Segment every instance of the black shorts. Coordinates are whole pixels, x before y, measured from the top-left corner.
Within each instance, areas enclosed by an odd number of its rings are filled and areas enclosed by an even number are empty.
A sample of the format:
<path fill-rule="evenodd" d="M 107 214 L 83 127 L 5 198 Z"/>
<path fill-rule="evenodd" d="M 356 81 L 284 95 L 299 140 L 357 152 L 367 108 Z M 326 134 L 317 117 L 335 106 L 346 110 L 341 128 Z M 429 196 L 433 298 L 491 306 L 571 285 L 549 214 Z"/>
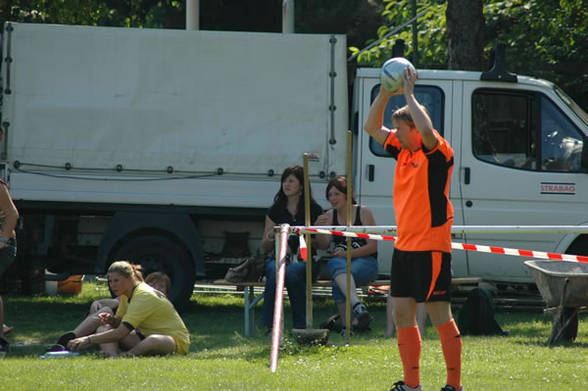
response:
<path fill-rule="evenodd" d="M 391 278 L 390 295 L 393 297 L 412 297 L 418 302 L 450 301 L 451 297 L 451 254 L 437 251 L 404 251 L 395 249 L 393 255 L 391 273 Z"/>
<path fill-rule="evenodd" d="M 0 280 L 4 274 L 9 268 L 14 261 L 15 260 L 17 248 L 16 247 L 16 241 L 14 238 L 10 238 L 7 242 L 6 246 L 0 249 Z"/>

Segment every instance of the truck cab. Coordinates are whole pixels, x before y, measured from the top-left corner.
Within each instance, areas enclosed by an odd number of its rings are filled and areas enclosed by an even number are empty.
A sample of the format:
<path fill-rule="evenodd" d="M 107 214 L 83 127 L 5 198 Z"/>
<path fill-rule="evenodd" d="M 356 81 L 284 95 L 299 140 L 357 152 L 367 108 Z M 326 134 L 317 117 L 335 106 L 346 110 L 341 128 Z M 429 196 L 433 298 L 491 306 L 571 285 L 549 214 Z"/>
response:
<path fill-rule="evenodd" d="M 454 208 L 454 225 L 588 225 L 588 177 L 586 163 L 588 127 L 588 115 L 552 83 L 524 76 L 494 77 L 489 73 L 439 70 L 419 70 L 415 93 L 418 100 L 429 109 L 435 129 L 454 147 L 455 159 L 450 195 Z M 370 107 L 380 88 L 379 69 L 359 69 L 355 78 L 353 108 L 357 138 L 356 185 L 361 203 L 372 208 L 378 225 L 393 225 L 392 191 L 395 161 L 383 148 L 362 129 Z M 588 254 L 588 235 L 554 234 L 512 234 L 476 234 L 454 235 L 454 241 L 502 247 L 564 253 Z M 473 276 L 504 282 L 533 282 L 520 257 L 456 250 L 453 254 L 453 272 L 456 277 Z M 380 273 L 389 273 L 393 243 L 381 243 L 379 250 Z M 384 126 L 391 127 L 390 119 L 393 112 L 405 104 L 404 96 L 398 95 L 391 98 L 385 111 Z"/>

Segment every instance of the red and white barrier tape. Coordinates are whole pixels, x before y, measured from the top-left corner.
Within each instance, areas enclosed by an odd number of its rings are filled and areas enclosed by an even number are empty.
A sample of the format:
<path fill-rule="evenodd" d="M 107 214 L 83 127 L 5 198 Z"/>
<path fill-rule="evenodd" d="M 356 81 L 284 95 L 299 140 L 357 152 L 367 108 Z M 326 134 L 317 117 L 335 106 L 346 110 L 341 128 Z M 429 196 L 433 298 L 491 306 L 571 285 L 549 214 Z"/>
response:
<path fill-rule="evenodd" d="M 532 258 L 555 260 L 562 260 L 588 263 L 588 256 L 565 254 L 527 250 L 472 244 L 452 242 L 452 248 L 461 250 L 474 251 Z M 295 228 L 297 234 L 310 233 L 327 234 L 337 236 L 351 237 L 387 241 L 395 241 L 397 237 L 390 235 L 382 235 L 353 232 L 331 230 L 310 228 Z"/>

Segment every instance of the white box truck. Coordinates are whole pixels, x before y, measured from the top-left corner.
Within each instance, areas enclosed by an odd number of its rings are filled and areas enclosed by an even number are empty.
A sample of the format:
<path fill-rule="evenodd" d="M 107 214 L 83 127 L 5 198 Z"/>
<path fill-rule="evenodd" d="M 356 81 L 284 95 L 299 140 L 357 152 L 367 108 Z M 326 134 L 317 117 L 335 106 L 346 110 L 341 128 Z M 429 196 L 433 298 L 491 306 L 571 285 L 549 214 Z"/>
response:
<path fill-rule="evenodd" d="M 379 85 L 379 69 L 358 69 L 349 101 L 345 35 L 331 35 L 190 31 L 7 23 L 2 39 L 1 152 L 3 172 L 22 217 L 20 256 L 55 272 L 103 273 L 113 260 L 125 258 L 141 263 L 146 271 L 162 269 L 173 278 L 172 298 L 178 305 L 190 296 L 195 278 L 204 278 L 219 259 L 258 251 L 265 213 L 279 186 L 280 173 L 288 166 L 301 163 L 303 152 L 316 153 L 321 159 L 309 165 L 314 197 L 326 207 L 323 191 L 330 175 L 345 174 L 346 131 L 353 129 L 353 181 L 359 201 L 373 209 L 378 225 L 393 225 L 392 191 L 394 162 L 361 128 Z M 454 147 L 456 158 L 451 194 L 455 209 L 455 225 L 544 224 L 588 225 L 587 115 L 552 83 L 519 76 L 513 80 L 502 73 L 420 70 L 415 93 L 431 112 L 435 126 Z M 455 276 L 475 276 L 499 282 L 533 282 L 519 258 L 454 251 Z M 545 251 L 588 253 L 588 236 L 546 234 L 542 235 L 469 235 L 455 240 Z M 379 243 L 380 273 L 389 274 L 392 243 Z M 386 119 L 396 107 L 404 104 L 402 96 L 390 101 Z"/>

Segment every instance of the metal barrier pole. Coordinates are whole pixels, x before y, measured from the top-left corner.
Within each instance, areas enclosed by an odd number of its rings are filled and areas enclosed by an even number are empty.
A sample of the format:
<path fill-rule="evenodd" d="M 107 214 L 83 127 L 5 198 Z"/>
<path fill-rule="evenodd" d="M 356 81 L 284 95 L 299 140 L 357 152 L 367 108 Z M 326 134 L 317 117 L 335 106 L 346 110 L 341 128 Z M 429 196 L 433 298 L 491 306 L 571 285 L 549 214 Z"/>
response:
<path fill-rule="evenodd" d="M 276 285 L 276 291 L 274 307 L 274 312 L 272 334 L 272 343 L 270 359 L 270 372 L 276 372 L 277 368 L 280 341 L 282 329 L 283 305 L 283 300 L 284 282 L 286 269 L 287 239 L 289 231 L 289 224 L 283 224 L 280 226 L 279 237 L 279 250 L 278 255 L 276 258 L 276 268 L 277 272 Z"/>
<path fill-rule="evenodd" d="M 348 345 L 350 343 L 351 331 L 351 259 L 351 237 L 346 238 L 347 251 L 346 255 L 347 260 L 346 267 L 346 312 L 345 322 L 346 326 L 346 340 Z M 347 209 L 347 225 L 348 227 L 352 225 L 352 221 L 351 217 L 352 211 L 351 168 L 352 160 L 352 134 L 350 130 L 347 133 Z"/>

